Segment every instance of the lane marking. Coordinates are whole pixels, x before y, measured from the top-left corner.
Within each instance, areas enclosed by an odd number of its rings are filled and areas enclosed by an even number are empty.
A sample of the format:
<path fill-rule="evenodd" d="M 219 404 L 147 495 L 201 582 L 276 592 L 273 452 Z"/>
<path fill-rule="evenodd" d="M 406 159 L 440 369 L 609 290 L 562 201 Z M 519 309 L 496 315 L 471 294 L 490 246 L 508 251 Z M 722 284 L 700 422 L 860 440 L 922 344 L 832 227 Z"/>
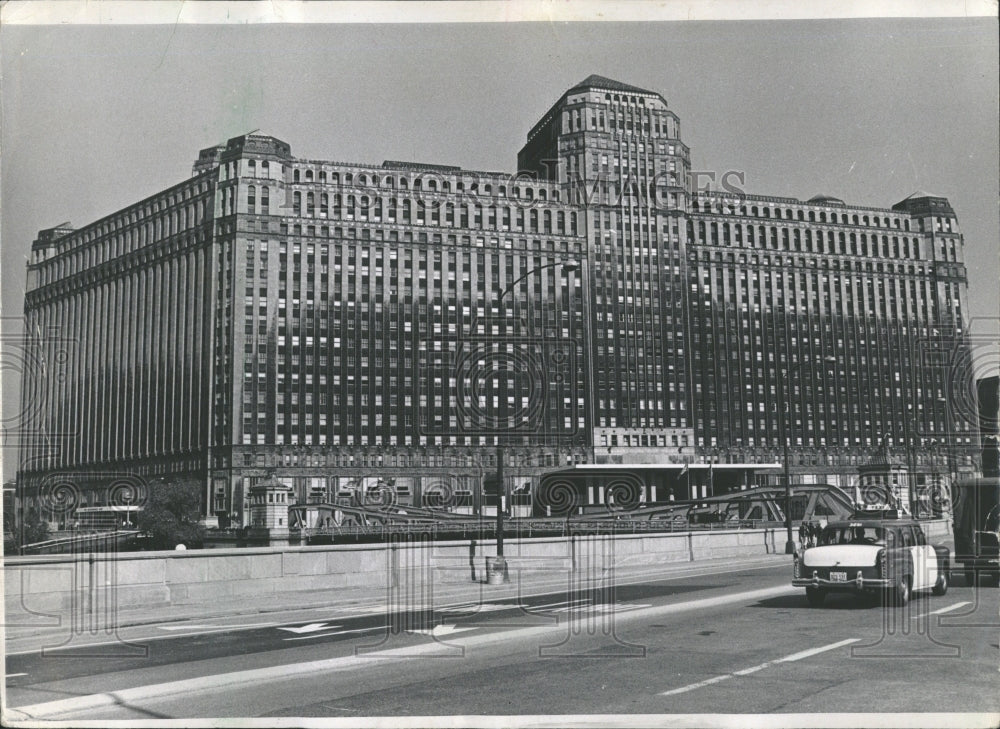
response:
<path fill-rule="evenodd" d="M 192 630 L 205 629 L 211 632 L 215 632 L 219 630 L 228 630 L 236 628 L 243 629 L 247 629 L 255 627 L 264 627 L 276 625 L 273 621 L 264 623 L 243 623 L 233 626 L 214 624 L 190 624 L 172 625 L 168 626 L 164 625 L 156 626 L 158 630 L 171 631 Z"/>
<path fill-rule="evenodd" d="M 774 662 L 794 662 L 815 655 L 860 641 L 860 639 L 845 639 L 845 640 L 819 647 L 805 650 L 795 654 L 778 659 Z"/>
<path fill-rule="evenodd" d="M 453 650 L 455 645 L 470 647 L 501 643 L 508 645 L 517 640 L 538 638 L 545 635 L 568 630 L 565 625 L 546 625 L 457 637 L 449 646 L 434 642 L 403 648 L 297 663 L 285 664 L 203 676 L 124 689 L 118 691 L 87 695 L 17 707 L 8 707 L 7 711 L 13 716 L 35 719 L 91 710 L 126 703 L 136 705 L 143 701 L 185 694 L 195 694 L 229 689 L 244 692 L 254 683 L 272 683 L 292 679 L 301 675 L 314 675 L 324 672 L 337 673 L 373 667 L 392 659 L 440 655 L 442 650 Z M 624 622 L 679 613 L 797 593 L 801 589 L 786 585 L 630 611 L 621 617 Z"/>
<path fill-rule="evenodd" d="M 434 637 L 442 636 L 472 630 L 476 630 L 477 626 L 458 627 L 454 624 L 449 625 L 439 624 L 430 629 L 421 629 L 407 630 L 406 632 L 433 636 Z"/>
<path fill-rule="evenodd" d="M 623 613 L 652 607 L 652 604 L 622 603 L 600 603 L 593 606 L 594 609 L 602 613 Z"/>
<path fill-rule="evenodd" d="M 654 571 L 630 574 L 631 579 L 614 582 L 615 587 L 636 584 L 652 584 L 698 577 L 750 572 L 782 568 L 787 570 L 787 566 L 772 559 L 773 563 L 724 569 L 719 569 L 700 567 L 695 563 L 690 566 L 678 568 L 678 574 L 648 579 L 658 573 Z M 153 635 L 130 639 L 137 642 L 171 639 L 221 632 L 236 632 L 257 627 L 266 627 L 294 623 L 300 621 L 288 621 L 284 623 L 275 622 L 247 625 L 237 625 L 199 632 L 171 635 Z M 565 585 L 565 577 L 559 580 L 545 581 L 539 580 L 535 586 L 525 588 L 528 592 L 511 595 L 510 599 L 518 600 L 524 597 L 534 597 L 565 594 L 565 591 L 548 591 L 546 586 L 560 582 Z M 325 610 L 341 612 L 348 609 L 355 610 L 364 610 L 368 607 L 342 606 L 333 605 L 307 608 L 269 611 L 274 613 L 287 612 L 300 612 Z M 372 608 L 370 612 L 353 612 L 347 617 L 362 617 L 387 613 L 387 606 L 383 604 Z M 120 640 L 86 642 L 81 647 L 97 647 L 120 644 Z M 7 656 L 37 654 L 41 652 L 42 647 L 32 649 L 4 652 Z M 131 629 L 152 628 L 156 624 L 148 623 L 122 626 L 118 629 Z M 8 634 L 6 640 L 22 640 L 54 637 L 41 634 L 28 638 L 18 637 Z M 447 603 L 434 609 L 440 610 L 451 605 L 465 605 L 467 601 L 457 603 Z M 530 607 L 514 603 L 513 607 Z"/>
<path fill-rule="evenodd" d="M 914 620 L 935 615 L 940 615 L 948 613 L 971 604 L 969 601 L 961 601 L 950 606 L 912 617 Z"/>
<path fill-rule="evenodd" d="M 321 623 L 311 623 L 303 626 L 295 627 L 278 627 L 279 630 L 291 632 L 296 634 L 313 633 L 327 629 L 338 628 L 342 626 L 338 625 L 330 625 L 325 622 Z"/>
<path fill-rule="evenodd" d="M 140 645 L 147 642 L 220 633 L 234 632 L 261 627 L 272 627 L 280 623 L 260 623 L 244 626 L 222 626 L 212 629 L 198 630 L 187 633 L 179 633 L 167 635 L 152 635 L 139 638 L 130 638 L 130 641 Z M 69 652 L 80 649 L 111 645 L 119 645 L 122 641 L 112 641 L 89 642 L 70 647 L 56 646 L 48 646 L 32 650 L 12 652 L 7 652 L 6 655 L 25 655 L 36 654 L 45 649 L 54 651 L 63 649 Z"/>
<path fill-rule="evenodd" d="M 223 627 L 223 626 L 208 624 L 185 624 L 183 625 L 156 626 L 159 630 L 174 631 L 196 629 L 209 629 Z"/>
<path fill-rule="evenodd" d="M 6 677 L 7 679 L 22 676 L 28 675 L 28 673 L 22 672 L 21 673 L 17 673 L 7 674 Z"/>
<path fill-rule="evenodd" d="M 556 602 L 539 605 L 523 605 L 524 610 L 539 610 L 553 608 L 552 610 L 546 610 L 550 612 L 556 612 L 559 606 L 567 606 L 560 609 L 571 609 L 571 606 L 584 604 L 590 602 L 590 598 L 581 598 L 573 600 Z"/>
<path fill-rule="evenodd" d="M 806 650 L 744 669 L 727 674 L 720 675 L 701 681 L 660 693 L 664 697 L 688 692 L 732 678 L 751 674 L 776 664 L 798 661 L 808 657 L 839 648 L 859 641 L 861 639 L 847 639 L 835 643 Z"/>
<path fill-rule="evenodd" d="M 376 630 L 388 630 L 390 626 L 385 625 L 383 626 L 376 626 L 365 628 L 352 629 L 315 634 L 313 634 L 297 637 L 284 638 L 283 641 L 292 641 L 305 640 L 330 636 L 354 633 L 361 633 Z"/>
<path fill-rule="evenodd" d="M 524 609 L 524 606 L 518 604 L 484 603 L 479 604 L 473 603 L 468 605 L 442 607 L 437 610 L 440 612 L 464 612 L 468 611 L 474 614 L 487 612 L 515 610 L 519 608 Z"/>

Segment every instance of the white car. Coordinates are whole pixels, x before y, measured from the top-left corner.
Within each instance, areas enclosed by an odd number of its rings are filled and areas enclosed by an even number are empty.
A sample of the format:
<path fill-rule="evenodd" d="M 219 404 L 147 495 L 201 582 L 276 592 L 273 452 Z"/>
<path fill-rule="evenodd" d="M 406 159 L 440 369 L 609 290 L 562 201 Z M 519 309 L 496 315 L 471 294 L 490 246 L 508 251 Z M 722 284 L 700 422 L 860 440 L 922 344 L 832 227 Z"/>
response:
<path fill-rule="evenodd" d="M 805 588 L 810 605 L 821 606 L 828 592 L 879 593 L 893 600 L 898 605 L 905 605 L 914 591 L 929 590 L 936 595 L 943 595 L 948 589 L 950 566 L 950 550 L 944 546 L 928 544 L 921 525 L 911 520 L 861 518 L 831 523 L 820 534 L 817 545 L 795 556 L 792 585 Z"/>

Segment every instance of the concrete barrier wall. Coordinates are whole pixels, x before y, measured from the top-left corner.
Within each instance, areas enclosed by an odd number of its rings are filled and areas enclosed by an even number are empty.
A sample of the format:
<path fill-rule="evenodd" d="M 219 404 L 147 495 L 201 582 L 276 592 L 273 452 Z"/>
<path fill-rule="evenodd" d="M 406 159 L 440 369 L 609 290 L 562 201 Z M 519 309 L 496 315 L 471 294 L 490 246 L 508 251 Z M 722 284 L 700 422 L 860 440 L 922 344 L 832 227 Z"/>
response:
<path fill-rule="evenodd" d="M 4 567 L 5 602 L 8 614 L 65 610 L 88 601 L 113 602 L 119 610 L 173 604 L 200 604 L 243 596 L 361 587 L 387 588 L 415 584 L 467 582 L 485 579 L 485 557 L 495 555 L 495 543 L 470 541 L 442 542 L 214 550 L 24 557 L 6 559 Z M 564 573 L 580 572 L 597 578 L 612 567 L 664 564 L 712 558 L 774 553 L 784 540 L 773 529 L 695 533 L 533 539 L 507 542 L 505 552 L 511 571 Z"/>
<path fill-rule="evenodd" d="M 8 615 L 65 610 L 88 601 L 128 609 L 166 605 L 199 604 L 245 596 L 358 588 L 402 588 L 408 585 L 484 581 L 485 557 L 495 555 L 494 541 L 466 541 L 302 547 L 225 549 L 85 555 L 53 555 L 6 558 L 4 565 L 5 603 Z M 562 538 L 527 539 L 507 542 L 505 552 L 511 573 L 576 573 L 580 579 L 598 578 L 609 569 L 784 553 L 785 534 L 782 529 L 767 529 Z M 947 543 L 951 536 L 950 521 L 938 520 L 924 523 L 930 541 Z"/>
<path fill-rule="evenodd" d="M 943 543 L 953 548 L 953 528 L 951 518 L 927 521 L 923 522 L 923 529 L 928 540 L 933 543 Z"/>
<path fill-rule="evenodd" d="M 225 549 L 85 555 L 52 555 L 6 558 L 4 566 L 5 601 L 8 615 L 62 611 L 89 601 L 98 604 L 112 602 L 119 610 L 166 605 L 205 604 L 212 601 L 277 593 L 292 593 L 361 587 L 410 589 L 406 586 L 485 580 L 485 557 L 496 554 L 492 539 L 443 542 Z M 609 569 L 784 553 L 785 531 L 779 528 L 766 529 L 527 539 L 506 542 L 505 554 L 512 573 L 574 573 L 581 579 L 598 578 Z M 924 525 L 933 542 L 950 535 L 950 523 L 944 520 Z"/>

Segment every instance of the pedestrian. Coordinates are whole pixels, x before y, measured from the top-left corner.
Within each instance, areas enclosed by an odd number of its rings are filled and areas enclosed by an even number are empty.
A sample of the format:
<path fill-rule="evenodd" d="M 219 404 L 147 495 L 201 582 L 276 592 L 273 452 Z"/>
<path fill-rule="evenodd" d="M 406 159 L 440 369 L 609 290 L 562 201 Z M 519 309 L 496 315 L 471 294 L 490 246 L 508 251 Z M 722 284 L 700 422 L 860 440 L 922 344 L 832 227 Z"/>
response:
<path fill-rule="evenodd" d="M 804 520 L 800 523 L 799 534 L 799 540 L 801 549 L 805 550 L 808 546 L 809 538 L 809 527 L 807 522 Z"/>

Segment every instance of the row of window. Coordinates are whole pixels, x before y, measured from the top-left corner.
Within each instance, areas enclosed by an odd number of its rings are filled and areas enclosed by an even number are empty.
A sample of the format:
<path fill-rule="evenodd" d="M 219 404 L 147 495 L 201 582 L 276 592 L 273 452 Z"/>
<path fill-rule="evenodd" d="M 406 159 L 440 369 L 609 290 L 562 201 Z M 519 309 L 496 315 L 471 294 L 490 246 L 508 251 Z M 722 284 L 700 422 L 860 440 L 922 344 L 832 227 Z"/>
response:
<path fill-rule="evenodd" d="M 484 183 L 476 173 L 464 171 L 460 174 L 469 177 L 468 183 L 451 175 L 446 175 L 430 170 L 421 171 L 413 177 L 396 177 L 386 174 L 345 172 L 342 177 L 339 171 L 319 170 L 314 179 L 314 171 L 309 168 L 303 170 L 297 167 L 293 171 L 293 183 L 306 183 L 315 182 L 363 188 L 378 188 L 447 193 L 462 193 L 473 198 L 480 195 L 487 196 L 511 197 L 524 200 L 559 201 L 560 191 L 543 185 L 530 185 L 527 176 L 513 175 L 503 184 Z"/>
<path fill-rule="evenodd" d="M 389 198 L 308 192 L 304 194 L 295 190 L 292 194 L 292 213 L 297 216 L 355 220 L 365 220 L 410 223 L 467 228 L 512 230 L 539 233 L 577 235 L 577 213 L 572 211 L 530 208 L 526 211 L 521 207 L 468 205 L 449 202 L 431 204 L 423 200 Z M 256 214 L 256 189 L 251 184 L 247 189 L 247 213 Z"/>
<path fill-rule="evenodd" d="M 688 239 L 701 245 L 751 247 L 800 252 L 871 257 L 918 259 L 922 257 L 931 258 L 930 253 L 917 237 L 905 237 L 849 233 L 824 229 L 776 227 L 698 220 L 688 220 Z M 948 260 L 958 260 L 960 252 L 952 239 Z M 943 242 L 940 250 L 947 251 Z"/>
<path fill-rule="evenodd" d="M 706 198 L 694 195 L 691 202 L 692 212 L 725 215 L 735 215 L 826 223 L 835 224 L 892 228 L 910 231 L 910 217 L 903 218 L 887 215 L 873 215 L 844 212 L 763 205 L 762 206 L 742 204 L 738 206 L 734 201 L 724 198 Z"/>

